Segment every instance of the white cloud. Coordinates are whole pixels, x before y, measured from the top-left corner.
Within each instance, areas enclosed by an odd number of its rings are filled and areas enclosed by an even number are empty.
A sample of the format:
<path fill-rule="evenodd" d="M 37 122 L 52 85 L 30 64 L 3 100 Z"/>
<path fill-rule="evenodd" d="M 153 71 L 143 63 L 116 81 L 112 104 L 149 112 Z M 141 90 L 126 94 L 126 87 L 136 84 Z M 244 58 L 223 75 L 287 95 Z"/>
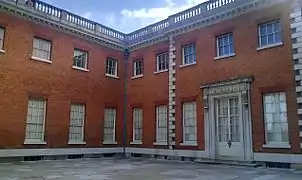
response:
<path fill-rule="evenodd" d="M 176 0 L 164 0 L 164 4 L 160 7 L 151 8 L 131 9 L 123 9 L 119 14 L 115 13 L 100 14 L 99 13 L 97 17 L 96 14 L 92 14 L 91 12 L 86 12 L 81 15 L 84 17 L 99 22 L 105 25 L 126 33 L 128 33 L 146 26 L 162 20 L 173 14 L 177 13 L 206 1 L 208 0 L 185 0 L 182 2 L 176 2 Z"/>
<path fill-rule="evenodd" d="M 135 30 L 164 19 L 171 15 L 192 7 L 208 0 L 186 0 L 185 2 L 181 3 L 176 3 L 175 0 L 165 0 L 165 4 L 161 7 L 149 8 L 134 9 L 134 10 L 127 9 L 123 9 L 121 12 L 121 17 L 122 15 L 120 26 L 115 28 L 120 29 L 124 31 L 129 32 Z"/>

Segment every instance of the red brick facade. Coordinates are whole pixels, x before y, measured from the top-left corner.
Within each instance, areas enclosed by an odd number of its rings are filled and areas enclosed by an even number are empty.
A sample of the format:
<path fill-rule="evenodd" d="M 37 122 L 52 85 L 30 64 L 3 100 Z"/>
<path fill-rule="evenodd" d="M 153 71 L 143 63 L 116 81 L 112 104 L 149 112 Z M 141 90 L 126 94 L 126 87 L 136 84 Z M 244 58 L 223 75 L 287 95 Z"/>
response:
<path fill-rule="evenodd" d="M 123 113 L 124 77 L 124 59 L 123 52 L 98 45 L 83 39 L 1 12 L 0 21 L 0 26 L 5 28 L 5 40 L 4 45 L 5 53 L 0 54 L 0 148 L 32 148 L 91 147 L 107 147 L 112 145 L 102 145 L 103 137 L 103 125 L 104 107 L 113 107 L 117 108 L 116 129 L 116 140 L 119 148 L 123 142 Z M 273 152 L 300 153 L 300 142 L 293 66 L 289 16 L 291 9 L 286 5 L 278 5 L 271 8 L 253 12 L 175 37 L 176 49 L 176 149 L 205 149 L 204 120 L 204 110 L 201 86 L 203 84 L 224 80 L 230 77 L 254 76 L 251 95 L 252 99 L 252 123 L 253 145 L 254 152 Z M 156 73 L 156 54 L 169 51 L 169 41 L 163 42 L 141 48 L 130 53 L 127 71 L 127 146 L 133 147 L 156 148 L 167 148 L 167 146 L 155 146 L 155 106 L 162 104 L 168 105 L 168 72 Z M 262 93 L 285 91 L 287 96 L 288 121 L 290 137 L 291 150 L 285 149 L 267 149 L 261 148 L 265 141 L 262 97 Z M 45 133 L 46 145 L 23 145 L 24 139 L 28 97 L 39 97 L 47 100 L 47 107 Z M 86 104 L 85 127 L 85 136 L 86 145 L 68 145 L 69 110 L 71 102 L 78 102 Z M 197 147 L 190 147 L 179 145 L 183 142 L 182 135 L 182 102 L 195 100 L 197 104 Z M 276 19 L 281 19 L 283 45 L 269 49 L 257 50 L 258 39 L 257 24 Z M 32 42 L 35 36 L 52 41 L 52 52 L 51 56 L 52 64 L 31 60 Z M 236 56 L 218 60 L 214 60 L 216 53 L 216 36 L 233 31 Z M 140 106 L 143 110 L 143 145 L 131 145 L 133 130 L 132 109 Z M 89 72 L 72 69 L 73 48 L 78 48 L 89 52 L 88 68 Z M 192 42 L 196 43 L 196 65 L 181 67 L 182 46 Z M 104 76 L 107 56 L 118 60 L 118 79 Z M 144 65 L 143 77 L 131 79 L 133 70 L 133 60 L 143 59 Z"/>

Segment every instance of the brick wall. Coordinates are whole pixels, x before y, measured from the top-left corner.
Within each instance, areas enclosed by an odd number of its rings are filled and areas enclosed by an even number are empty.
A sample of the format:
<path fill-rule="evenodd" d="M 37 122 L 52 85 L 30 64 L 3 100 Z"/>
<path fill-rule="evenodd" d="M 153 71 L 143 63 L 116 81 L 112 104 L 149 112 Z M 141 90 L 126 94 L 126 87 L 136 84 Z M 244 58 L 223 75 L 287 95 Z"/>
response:
<path fill-rule="evenodd" d="M 78 145 L 68 146 L 69 118 L 70 102 L 80 102 L 86 104 L 85 135 L 86 147 L 96 147 L 100 146 L 103 140 L 103 110 L 104 106 L 115 106 L 117 109 L 117 142 L 122 143 L 122 118 L 123 96 L 123 53 L 116 50 L 109 49 L 87 41 L 49 28 L 23 19 L 17 18 L 7 14 L 1 13 L 0 18 L 0 25 L 6 29 L 4 46 L 5 54 L 0 54 L 0 112 L 1 116 L 0 121 L 0 148 L 7 148 L 30 147 L 76 147 Z M 40 97 L 47 99 L 47 107 L 45 140 L 48 145 L 38 146 L 23 145 L 25 133 L 25 127 L 27 111 L 27 103 L 29 96 Z M 31 60 L 33 36 L 47 39 L 52 41 L 52 64 Z M 88 68 L 89 72 L 80 71 L 72 68 L 73 60 L 73 48 L 78 48 L 89 52 Z M 105 77 L 105 65 L 107 56 L 119 60 L 119 67 L 118 75 L 121 79 L 116 79 Z"/>
<path fill-rule="evenodd" d="M 290 30 L 290 18 L 289 20 L 290 7 L 286 5 L 279 5 L 264 10 L 258 11 L 216 24 L 211 26 L 196 30 L 174 38 L 176 45 L 176 136 L 176 149 L 204 149 L 204 123 L 202 93 L 200 87 L 203 84 L 223 80 L 229 77 L 246 76 L 253 75 L 255 79 L 252 85 L 252 126 L 254 151 L 259 152 L 265 151 L 270 152 L 290 152 L 287 150 L 261 149 L 265 141 L 263 112 L 262 107 L 262 93 L 285 91 L 287 96 L 288 121 L 292 148 L 291 152 L 300 152 L 298 117 L 296 111 L 296 98 L 294 82 Z M 165 100 L 168 96 L 168 74 L 157 75 L 153 75 L 155 61 L 156 63 L 155 53 L 158 49 L 162 49 L 163 44 L 158 44 L 138 50 L 132 53 L 131 59 L 137 56 L 144 58 L 145 66 L 144 77 L 136 80 L 129 80 L 129 93 L 130 105 L 135 104 L 144 107 L 144 143 L 143 147 L 151 147 L 155 136 L 155 116 L 154 101 Z M 184 101 L 197 100 L 197 125 L 198 147 L 189 147 L 181 146 L 182 138 L 182 120 L 181 106 Z M 258 24 L 277 19 L 280 19 L 282 26 L 282 37 L 285 45 L 267 49 L 257 50 L 258 39 L 257 28 Z M 216 54 L 216 41 L 215 37 L 232 31 L 234 34 L 235 51 L 236 55 L 225 59 L 215 60 Z M 181 46 L 192 42 L 196 42 L 196 48 L 197 64 L 184 67 L 178 67 L 181 63 Z M 128 123 L 128 137 L 130 142 L 132 137 L 132 124 Z M 129 114 L 128 120 L 132 121 L 130 116 Z"/>

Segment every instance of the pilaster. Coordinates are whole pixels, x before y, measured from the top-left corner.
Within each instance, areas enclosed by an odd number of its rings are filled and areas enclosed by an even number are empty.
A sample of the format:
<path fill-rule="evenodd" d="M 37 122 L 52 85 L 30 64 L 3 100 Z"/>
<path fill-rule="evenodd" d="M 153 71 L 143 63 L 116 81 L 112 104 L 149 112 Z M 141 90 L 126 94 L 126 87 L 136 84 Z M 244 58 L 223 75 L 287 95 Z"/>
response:
<path fill-rule="evenodd" d="M 169 36 L 169 111 L 168 109 L 169 114 L 168 119 L 169 123 L 168 125 L 169 129 L 168 133 L 169 149 L 174 149 L 175 145 L 175 135 L 176 137 L 175 130 L 176 130 L 175 123 L 175 107 L 176 87 L 176 73 L 175 69 L 176 65 L 175 60 L 176 56 L 175 55 L 176 48 L 175 47 L 175 42 L 173 38 L 173 36 Z"/>
<path fill-rule="evenodd" d="M 302 88 L 302 11 L 301 7 L 302 3 L 300 0 L 294 0 L 292 6 L 292 11 L 290 15 L 291 21 L 291 32 L 293 55 L 294 66 L 295 76 L 295 81 L 297 97 L 296 103 L 298 108 L 297 111 L 299 118 L 300 139 L 302 140 Z M 302 141 L 300 141 L 301 147 L 302 149 Z"/>

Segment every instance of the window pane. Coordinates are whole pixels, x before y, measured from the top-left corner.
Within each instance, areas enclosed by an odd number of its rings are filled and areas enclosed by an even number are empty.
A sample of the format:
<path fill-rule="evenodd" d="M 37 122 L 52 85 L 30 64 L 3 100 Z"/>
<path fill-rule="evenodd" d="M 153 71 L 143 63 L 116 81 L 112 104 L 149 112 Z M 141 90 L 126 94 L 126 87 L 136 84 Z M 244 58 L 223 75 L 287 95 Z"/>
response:
<path fill-rule="evenodd" d="M 25 140 L 36 140 L 40 142 L 43 142 L 44 138 L 43 135 L 44 129 L 45 113 L 45 109 L 46 101 L 44 100 L 36 100 L 30 99 L 28 103 L 27 119 L 26 124 L 26 129 Z"/>
<path fill-rule="evenodd" d="M 267 34 L 266 30 L 266 26 L 265 25 L 261 25 L 259 29 L 260 29 L 260 36 L 266 35 Z"/>
<path fill-rule="evenodd" d="M 279 142 L 288 142 L 288 132 L 287 115 L 286 108 L 285 93 L 270 93 L 272 94 L 268 94 L 264 95 L 264 112 L 266 128 L 267 139 L 267 143 L 274 142 L 274 143 Z"/>
<path fill-rule="evenodd" d="M 87 58 L 88 54 L 86 52 L 79 50 L 74 50 L 74 66 L 82 68 L 86 68 L 84 69 L 88 68 L 86 67 L 87 65 Z"/>

